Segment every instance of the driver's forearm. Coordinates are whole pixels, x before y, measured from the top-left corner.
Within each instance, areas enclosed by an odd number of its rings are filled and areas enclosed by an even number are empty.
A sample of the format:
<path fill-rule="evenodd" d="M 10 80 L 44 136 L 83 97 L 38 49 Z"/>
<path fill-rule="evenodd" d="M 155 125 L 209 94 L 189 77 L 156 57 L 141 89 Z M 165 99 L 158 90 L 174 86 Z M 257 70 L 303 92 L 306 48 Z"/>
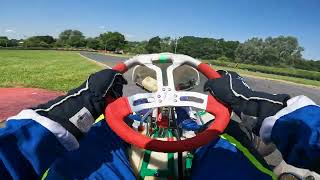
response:
<path fill-rule="evenodd" d="M 316 105 L 312 100 L 304 96 L 300 96 L 292 98 L 288 102 L 288 106 L 272 116 L 265 119 L 260 130 L 260 137 L 266 142 L 274 142 L 281 153 L 284 159 L 287 163 L 298 167 L 310 169 L 319 172 L 320 168 L 320 106 Z"/>
<path fill-rule="evenodd" d="M 16 116 L 9 119 L 4 128 L 0 128 L 0 163 L 0 173 L 2 177 L 5 176 L 11 177 L 14 179 L 38 179 L 43 174 L 56 158 L 66 151 L 67 151 L 61 140 L 66 136 L 61 128 L 52 126 L 48 130 L 46 119 L 40 123 L 37 122 L 39 117 L 33 110 L 22 111 L 22 112 Z M 56 133 L 60 131 L 60 135 Z M 47 125 L 44 125 L 45 122 Z"/>

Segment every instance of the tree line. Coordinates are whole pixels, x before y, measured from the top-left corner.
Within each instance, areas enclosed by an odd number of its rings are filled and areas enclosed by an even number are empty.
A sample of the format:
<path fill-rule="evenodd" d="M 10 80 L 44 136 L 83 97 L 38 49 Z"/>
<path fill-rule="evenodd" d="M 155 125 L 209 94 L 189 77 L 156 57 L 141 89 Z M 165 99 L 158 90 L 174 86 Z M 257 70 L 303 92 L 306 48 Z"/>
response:
<path fill-rule="evenodd" d="M 9 39 L 4 36 L 0 36 L 0 47 L 14 47 L 35 48 L 87 48 L 97 50 L 106 50 L 110 51 L 123 50 L 124 46 L 127 42 L 125 39 L 124 35 L 118 32 L 108 32 L 100 34 L 98 37 L 91 38 L 91 37 L 86 38 L 81 31 L 68 29 L 64 31 L 59 34 L 58 39 L 48 35 L 42 36 L 33 36 L 26 39 L 19 39 L 21 40 L 13 39 Z"/>
<path fill-rule="evenodd" d="M 174 52 L 189 55 L 196 58 L 205 59 L 211 59 L 219 61 L 226 61 L 238 63 L 252 64 L 282 67 L 291 67 L 308 70 L 320 71 L 320 61 L 311 60 L 307 60 L 302 57 L 303 47 L 300 46 L 297 38 L 290 36 L 269 37 L 264 39 L 254 37 L 242 43 L 238 41 L 230 41 L 223 39 L 206 38 L 190 36 L 186 36 L 178 38 L 165 37 L 161 38 L 158 36 L 152 38 L 147 41 L 132 42 L 126 40 L 124 35 L 118 32 L 106 32 L 101 34 L 96 37 L 85 37 L 81 31 L 68 29 L 60 33 L 57 39 L 49 35 L 43 36 L 35 36 L 25 39 L 18 40 L 14 39 L 9 39 L 5 36 L 0 37 L 0 47 L 19 47 L 30 48 L 34 47 L 51 48 L 85 48 L 99 50 L 122 52 L 134 54 L 169 52 Z"/>

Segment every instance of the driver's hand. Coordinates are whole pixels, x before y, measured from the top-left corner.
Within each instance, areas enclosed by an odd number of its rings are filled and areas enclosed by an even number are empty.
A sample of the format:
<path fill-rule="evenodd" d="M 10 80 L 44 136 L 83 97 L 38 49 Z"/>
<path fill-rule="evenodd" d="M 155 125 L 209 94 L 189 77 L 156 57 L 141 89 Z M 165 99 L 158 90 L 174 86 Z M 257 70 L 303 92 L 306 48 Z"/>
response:
<path fill-rule="evenodd" d="M 95 120 L 97 118 L 103 113 L 106 106 L 109 102 L 123 95 L 122 94 L 123 84 L 127 84 L 127 81 L 123 78 L 122 74 L 114 70 L 110 69 L 105 69 L 89 76 L 89 77 L 83 84 L 76 88 L 71 90 L 65 95 L 59 97 L 44 104 L 39 105 L 33 108 L 37 113 L 50 119 L 60 124 L 72 134 L 77 138 L 78 138 L 84 133 L 88 131 Z"/>
<path fill-rule="evenodd" d="M 286 94 L 270 94 L 263 92 L 253 91 L 245 81 L 243 77 L 234 72 L 222 71 L 217 72 L 223 77 L 216 79 L 210 79 L 205 83 L 204 88 L 205 91 L 210 91 L 210 93 L 223 103 L 230 107 L 241 119 L 248 129 L 252 131 L 258 136 L 260 128 L 262 122 L 265 118 L 273 115 L 286 106 L 286 102 L 290 97 Z"/>

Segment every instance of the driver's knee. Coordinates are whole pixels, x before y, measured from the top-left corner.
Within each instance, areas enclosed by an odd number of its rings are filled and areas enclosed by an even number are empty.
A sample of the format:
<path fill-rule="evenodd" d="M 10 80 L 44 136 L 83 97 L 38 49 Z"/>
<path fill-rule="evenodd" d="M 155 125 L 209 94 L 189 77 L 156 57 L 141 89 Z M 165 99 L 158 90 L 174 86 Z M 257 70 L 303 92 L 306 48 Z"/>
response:
<path fill-rule="evenodd" d="M 217 179 L 271 179 L 272 172 L 268 168 L 261 165 L 258 167 L 254 164 L 258 164 L 256 159 L 254 163 L 243 152 L 236 147 L 238 144 L 231 142 L 231 143 L 226 139 L 229 139 L 224 137 L 216 140 L 200 148 L 195 151 L 194 157 L 192 165 L 192 179 L 205 179 L 211 177 Z M 258 168 L 263 167 L 263 170 Z M 264 172 L 262 171 L 267 170 Z"/>
<path fill-rule="evenodd" d="M 55 177 L 55 175 L 63 176 L 68 179 L 71 178 L 84 179 L 82 178 L 99 176 L 108 179 L 112 177 L 125 177 L 131 179 L 128 177 L 134 177 L 130 164 L 129 159 L 127 153 L 127 148 L 130 146 L 122 140 L 113 132 L 107 124 L 106 121 L 102 120 L 91 127 L 89 131 L 80 141 L 80 146 L 77 150 L 70 152 L 66 153 L 60 158 L 51 166 L 49 171 L 50 177 Z"/>

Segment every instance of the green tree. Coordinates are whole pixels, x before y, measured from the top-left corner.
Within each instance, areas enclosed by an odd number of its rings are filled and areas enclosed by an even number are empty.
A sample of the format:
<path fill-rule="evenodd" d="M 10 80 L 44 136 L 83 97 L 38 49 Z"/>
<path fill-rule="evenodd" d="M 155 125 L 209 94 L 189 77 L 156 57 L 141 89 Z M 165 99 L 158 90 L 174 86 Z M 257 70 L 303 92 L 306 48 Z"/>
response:
<path fill-rule="evenodd" d="M 220 44 L 223 50 L 223 52 L 224 56 L 231 60 L 235 60 L 235 52 L 238 47 L 240 43 L 239 41 L 224 41 L 223 39 L 219 41 Z"/>
<path fill-rule="evenodd" d="M 126 43 L 124 35 L 118 32 L 107 32 L 99 35 L 99 39 L 101 46 L 104 50 L 108 50 L 113 51 L 123 49 Z"/>
<path fill-rule="evenodd" d="M 48 35 L 46 36 L 34 36 L 29 38 L 25 40 L 24 45 L 27 47 L 45 47 L 47 48 L 52 46 L 52 45 L 55 41 L 53 37 Z"/>
<path fill-rule="evenodd" d="M 139 42 L 128 42 L 125 48 L 125 51 L 133 54 L 145 54 L 147 53 L 146 46 L 148 42 L 149 41 L 143 41 Z"/>
<path fill-rule="evenodd" d="M 159 36 L 158 36 L 151 38 L 148 42 L 146 46 L 146 49 L 148 53 L 160 53 L 161 51 L 161 40 Z"/>
<path fill-rule="evenodd" d="M 8 37 L 4 36 L 0 36 L 0 47 L 8 47 L 9 45 L 9 41 Z"/>
<path fill-rule="evenodd" d="M 277 65 L 287 65 L 294 66 L 295 62 L 302 60 L 302 54 L 303 48 L 299 46 L 298 40 L 294 37 L 288 36 L 287 37 L 283 36 L 273 38 L 269 37 L 264 40 L 259 38 L 254 38 L 250 39 L 239 45 L 235 53 L 236 58 L 239 62 L 255 64 L 270 65 L 272 66 Z"/>
<path fill-rule="evenodd" d="M 172 41 L 170 37 L 163 37 L 165 38 L 161 38 L 160 42 L 161 52 L 173 52 L 174 48 L 173 43 L 174 45 L 173 39 Z"/>
<path fill-rule="evenodd" d="M 8 45 L 10 47 L 15 47 L 19 46 L 19 40 L 15 39 L 10 39 Z"/>
<path fill-rule="evenodd" d="M 302 54 L 303 48 L 299 46 L 299 44 L 297 38 L 290 36 L 284 37 L 286 36 L 280 36 L 278 37 L 274 37 L 276 38 L 269 37 L 265 39 L 265 46 L 274 48 L 277 54 L 277 58 L 279 62 L 284 64 L 293 65 L 296 60 L 300 60 L 302 58 Z"/>
<path fill-rule="evenodd" d="M 236 61 L 239 62 L 246 63 L 257 64 L 261 63 L 261 57 L 263 46 L 264 44 L 263 39 L 254 37 L 256 38 L 254 38 L 250 39 L 239 45 L 235 53 L 236 57 Z"/>
<path fill-rule="evenodd" d="M 86 43 L 85 41 L 85 37 L 81 31 L 68 29 L 64 31 L 59 34 L 59 38 L 57 44 L 59 46 L 61 45 L 67 47 L 84 47 Z"/>
<path fill-rule="evenodd" d="M 185 36 L 181 38 L 180 38 L 177 43 L 177 53 L 185 54 L 189 55 L 193 57 L 207 59 L 216 59 L 224 55 L 223 49 L 222 45 L 223 39 L 218 40 L 211 38 L 205 38 L 190 36 Z"/>
<path fill-rule="evenodd" d="M 77 30 L 73 30 L 69 38 L 69 41 L 67 41 L 70 46 L 73 47 L 84 47 L 85 45 L 85 37 L 82 32 L 81 32 Z"/>
<path fill-rule="evenodd" d="M 95 49 L 95 50 L 99 49 L 99 42 L 98 38 L 87 38 L 86 41 L 86 47 L 88 48 Z"/>
<path fill-rule="evenodd" d="M 66 46 L 70 46 L 69 43 L 73 30 L 69 29 L 67 30 L 65 30 L 59 34 L 59 39 L 58 37 L 57 45 L 60 47 Z"/>
<path fill-rule="evenodd" d="M 34 36 L 39 39 L 41 40 L 39 41 L 42 41 L 48 44 L 51 44 L 55 42 L 55 39 L 51 36 L 47 35 L 45 36 Z"/>

